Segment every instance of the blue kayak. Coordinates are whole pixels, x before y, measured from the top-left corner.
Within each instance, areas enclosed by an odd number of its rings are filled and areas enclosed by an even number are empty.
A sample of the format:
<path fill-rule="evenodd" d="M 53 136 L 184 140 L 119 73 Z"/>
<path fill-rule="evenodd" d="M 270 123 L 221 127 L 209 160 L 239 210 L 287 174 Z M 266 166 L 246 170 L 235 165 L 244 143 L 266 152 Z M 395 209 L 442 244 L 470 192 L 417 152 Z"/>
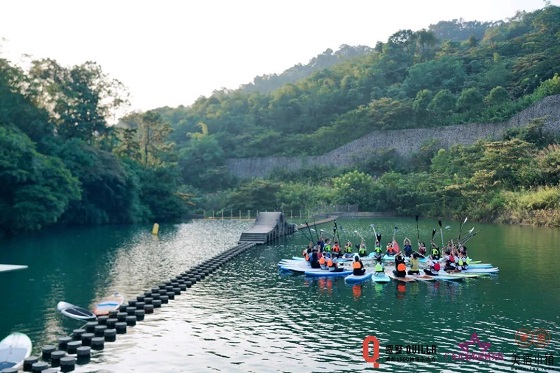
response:
<path fill-rule="evenodd" d="M 356 275 L 352 274 L 345 277 L 345 282 L 349 284 L 354 284 L 363 282 L 371 279 L 373 274 L 373 272 L 367 272 L 363 275 Z"/>
<path fill-rule="evenodd" d="M 306 276 L 313 277 L 345 277 L 350 275 L 354 272 L 351 270 L 338 271 L 338 272 L 320 269 L 309 269 L 304 272 Z"/>
<path fill-rule="evenodd" d="M 386 283 L 390 282 L 390 277 L 386 274 L 383 272 L 375 272 L 371 278 L 372 282 L 381 283 Z"/>

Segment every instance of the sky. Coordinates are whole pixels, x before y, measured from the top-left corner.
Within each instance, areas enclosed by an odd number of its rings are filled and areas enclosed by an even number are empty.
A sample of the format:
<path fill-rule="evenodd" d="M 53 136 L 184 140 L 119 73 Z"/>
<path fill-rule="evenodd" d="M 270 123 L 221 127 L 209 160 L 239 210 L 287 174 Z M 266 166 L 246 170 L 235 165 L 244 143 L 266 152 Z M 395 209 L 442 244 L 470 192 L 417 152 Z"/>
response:
<path fill-rule="evenodd" d="M 336 51 L 342 44 L 374 46 L 377 41 L 386 42 L 389 36 L 402 29 L 419 30 L 443 20 L 463 19 L 467 21 L 493 21 L 510 18 L 519 10 L 531 11 L 545 7 L 544 0 L 391 0 L 387 1 L 373 0 L 163 0 L 155 1 L 129 0 L 3 0 L 0 13 L 0 57 L 23 66 L 30 59 L 50 58 L 67 67 L 90 61 L 98 63 L 106 74 L 120 81 L 129 89 L 131 105 L 128 110 L 143 111 L 164 106 L 189 106 L 200 96 L 210 96 L 214 90 L 224 88 L 233 89 L 250 82 L 258 75 L 280 73 L 298 63 L 306 64 L 310 59 L 330 48 Z M 560 0 L 550 0 L 551 5 L 560 5 Z"/>

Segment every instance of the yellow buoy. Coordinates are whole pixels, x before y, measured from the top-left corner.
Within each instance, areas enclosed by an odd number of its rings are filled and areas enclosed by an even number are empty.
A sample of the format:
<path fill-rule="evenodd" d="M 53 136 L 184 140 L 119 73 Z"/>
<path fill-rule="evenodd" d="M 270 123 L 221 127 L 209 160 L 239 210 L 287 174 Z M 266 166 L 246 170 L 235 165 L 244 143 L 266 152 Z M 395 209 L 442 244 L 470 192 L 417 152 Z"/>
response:
<path fill-rule="evenodd" d="M 158 235 L 159 231 L 159 225 L 160 224 L 156 223 L 153 225 L 152 234 L 154 235 Z"/>

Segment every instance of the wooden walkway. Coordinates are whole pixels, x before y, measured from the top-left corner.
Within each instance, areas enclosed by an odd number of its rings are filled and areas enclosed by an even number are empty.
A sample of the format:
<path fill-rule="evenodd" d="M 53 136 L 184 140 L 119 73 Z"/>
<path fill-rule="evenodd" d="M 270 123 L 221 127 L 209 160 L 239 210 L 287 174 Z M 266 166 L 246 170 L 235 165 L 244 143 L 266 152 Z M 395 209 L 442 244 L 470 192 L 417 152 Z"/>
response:
<path fill-rule="evenodd" d="M 285 235 L 294 233 L 296 226 L 285 221 L 284 215 L 280 212 L 260 212 L 254 226 L 247 231 L 243 232 L 239 240 L 239 243 L 250 242 L 257 244 L 264 244 Z"/>

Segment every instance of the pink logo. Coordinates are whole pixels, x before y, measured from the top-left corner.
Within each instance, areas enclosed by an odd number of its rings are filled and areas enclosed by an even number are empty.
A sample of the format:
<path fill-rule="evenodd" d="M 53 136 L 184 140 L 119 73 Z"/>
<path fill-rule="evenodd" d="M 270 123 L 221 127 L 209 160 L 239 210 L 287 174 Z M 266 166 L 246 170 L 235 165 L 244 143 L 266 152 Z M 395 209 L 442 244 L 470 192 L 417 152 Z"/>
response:
<path fill-rule="evenodd" d="M 476 333 L 472 333 L 470 341 L 463 342 L 458 344 L 458 345 L 461 349 L 467 353 L 469 352 L 469 345 L 477 345 L 480 350 L 482 347 L 482 351 L 486 351 L 491 345 L 491 343 L 489 342 L 481 342 L 478 337 Z"/>
<path fill-rule="evenodd" d="M 482 342 L 476 333 L 472 333 L 470 340 L 463 342 L 459 343 L 458 345 L 462 352 L 458 353 L 452 353 L 452 360 L 504 360 L 503 352 L 493 353 L 488 351 L 492 344 L 489 342 Z M 470 346 L 474 346 L 471 350 Z"/>

